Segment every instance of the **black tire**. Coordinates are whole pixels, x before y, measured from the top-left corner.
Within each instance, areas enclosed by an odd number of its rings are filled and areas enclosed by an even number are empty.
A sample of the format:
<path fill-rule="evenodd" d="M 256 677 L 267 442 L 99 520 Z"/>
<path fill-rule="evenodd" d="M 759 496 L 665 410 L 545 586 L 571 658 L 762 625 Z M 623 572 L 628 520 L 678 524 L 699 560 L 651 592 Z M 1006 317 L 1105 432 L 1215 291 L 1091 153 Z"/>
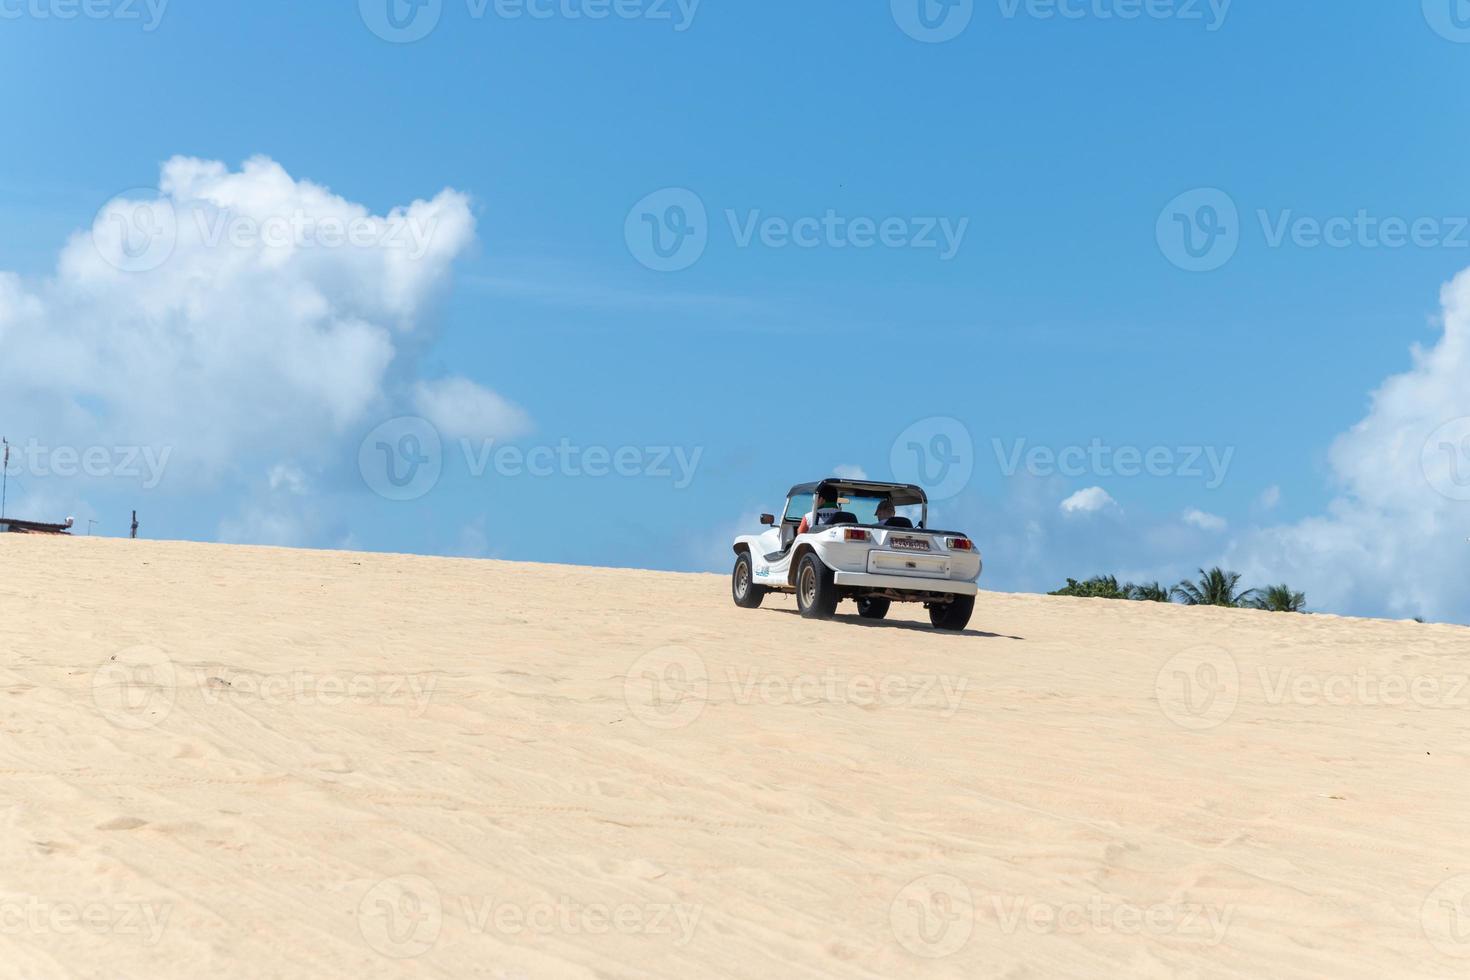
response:
<path fill-rule="evenodd" d="M 753 567 L 749 552 L 741 552 L 737 556 L 732 573 L 732 597 L 736 605 L 742 608 L 752 609 L 760 606 L 768 590 L 767 588 L 754 583 Z"/>
<path fill-rule="evenodd" d="M 965 629 L 972 615 L 975 602 L 975 596 L 961 596 L 957 595 L 949 603 L 930 605 L 929 610 L 931 622 L 935 628 L 948 631 L 961 631 Z"/>
<path fill-rule="evenodd" d="M 838 595 L 833 573 L 815 554 L 809 552 L 801 560 L 798 566 L 796 580 L 798 608 L 802 617 L 813 619 L 827 619 L 834 616 L 838 602 Z"/>
<path fill-rule="evenodd" d="M 883 620 L 890 610 L 891 600 L 879 597 L 862 597 L 857 600 L 858 613 L 862 618 L 876 620 Z"/>

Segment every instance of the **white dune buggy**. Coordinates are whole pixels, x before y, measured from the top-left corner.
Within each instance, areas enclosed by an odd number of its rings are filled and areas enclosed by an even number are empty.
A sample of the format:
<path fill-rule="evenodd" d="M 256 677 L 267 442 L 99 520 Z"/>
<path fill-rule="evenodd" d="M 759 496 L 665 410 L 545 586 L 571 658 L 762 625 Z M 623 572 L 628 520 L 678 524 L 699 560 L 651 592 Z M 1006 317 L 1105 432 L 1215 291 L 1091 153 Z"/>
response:
<path fill-rule="evenodd" d="M 767 592 L 794 592 L 803 618 L 831 618 L 843 599 L 855 600 L 860 617 L 884 619 L 893 602 L 924 603 L 935 628 L 962 631 L 972 615 L 982 563 L 978 549 L 966 534 L 927 528 L 927 496 L 919 486 L 834 478 L 792 487 L 781 519 L 763 513 L 764 533 L 736 537 L 733 548 L 737 556 L 731 578 L 734 603 L 744 608 L 758 608 Z M 896 514 L 880 520 L 877 512 L 889 503 Z"/>

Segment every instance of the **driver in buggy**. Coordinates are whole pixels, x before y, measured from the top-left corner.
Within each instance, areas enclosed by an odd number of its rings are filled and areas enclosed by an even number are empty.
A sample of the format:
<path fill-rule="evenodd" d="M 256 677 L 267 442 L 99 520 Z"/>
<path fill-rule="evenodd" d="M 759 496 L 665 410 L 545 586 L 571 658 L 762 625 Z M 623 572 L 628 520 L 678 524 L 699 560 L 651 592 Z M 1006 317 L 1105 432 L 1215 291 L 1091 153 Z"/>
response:
<path fill-rule="evenodd" d="M 813 510 L 804 515 L 795 533 L 798 536 L 824 524 L 831 523 L 833 517 L 838 511 L 838 504 L 832 492 L 828 490 L 821 490 L 815 495 Z"/>

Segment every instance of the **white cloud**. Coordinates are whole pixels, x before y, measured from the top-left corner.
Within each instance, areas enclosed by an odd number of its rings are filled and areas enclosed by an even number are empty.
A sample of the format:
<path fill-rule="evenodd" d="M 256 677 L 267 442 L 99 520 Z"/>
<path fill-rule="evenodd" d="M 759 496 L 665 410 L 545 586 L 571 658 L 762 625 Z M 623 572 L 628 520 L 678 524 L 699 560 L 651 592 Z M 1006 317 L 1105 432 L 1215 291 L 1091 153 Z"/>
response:
<path fill-rule="evenodd" d="M 849 464 L 841 464 L 833 468 L 833 475 L 841 479 L 860 480 L 866 480 L 868 477 L 864 469 L 860 466 Z"/>
<path fill-rule="evenodd" d="M 1195 508 L 1188 508 L 1182 516 L 1185 523 L 1204 531 L 1214 533 L 1224 531 L 1228 525 L 1225 519 L 1216 515 L 1205 512 Z"/>
<path fill-rule="evenodd" d="M 297 495 L 303 495 L 307 493 L 308 483 L 306 476 L 299 468 L 289 464 L 281 463 L 272 467 L 268 475 L 268 486 L 271 491 L 285 490 L 290 493 Z"/>
<path fill-rule="evenodd" d="M 1443 336 L 1431 349 L 1414 348 L 1412 370 L 1389 378 L 1373 395 L 1368 415 L 1335 441 L 1328 459 L 1342 491 L 1323 515 L 1258 531 L 1241 540 L 1231 554 L 1244 572 L 1306 589 L 1314 607 L 1403 616 L 1419 615 L 1441 619 L 1470 619 L 1470 596 L 1463 587 L 1470 571 L 1470 385 L 1470 271 L 1444 287 Z"/>
<path fill-rule="evenodd" d="M 238 518 L 222 521 L 221 535 L 278 541 L 293 540 L 320 523 L 280 517 L 285 498 L 306 494 L 314 473 L 355 458 L 356 443 L 370 426 L 422 400 L 457 433 L 526 424 L 524 412 L 466 378 L 415 384 L 413 370 L 435 299 L 449 278 L 453 261 L 474 241 L 475 223 L 467 197 L 451 189 L 380 214 L 288 173 L 272 160 L 256 156 L 234 172 L 222 163 L 176 156 L 163 165 L 157 190 L 131 192 L 105 205 L 91 228 L 72 234 L 59 254 L 54 275 L 36 280 L 0 271 L 0 341 L 13 355 L 0 360 L 8 435 L 25 434 L 48 446 L 165 448 L 170 454 L 162 490 L 184 493 L 202 485 L 245 492 Z M 55 484 L 79 506 L 85 480 Z M 276 503 L 260 508 L 261 472 Z"/>
<path fill-rule="evenodd" d="M 1263 491 L 1258 499 L 1258 506 L 1264 510 L 1273 510 L 1280 504 L 1282 493 L 1280 487 L 1276 485 L 1273 485 L 1268 487 Z"/>
<path fill-rule="evenodd" d="M 413 399 L 416 410 L 433 424 L 445 438 L 490 439 L 512 438 L 530 430 L 530 419 L 524 411 L 494 392 L 462 377 L 452 377 L 434 381 L 420 381 L 414 386 Z"/>
<path fill-rule="evenodd" d="M 234 173 L 220 163 L 177 157 L 163 165 L 159 192 L 131 194 L 104 207 L 92 229 L 74 234 L 62 249 L 54 276 L 38 283 L 0 273 L 0 340 L 26 356 L 0 360 L 0 378 L 17 409 L 9 421 L 19 431 L 43 433 L 54 442 L 168 445 L 174 450 L 171 474 L 214 478 L 268 452 L 279 458 L 319 453 L 384 399 L 384 380 L 404 338 L 419 330 L 429 299 L 448 275 L 450 263 L 473 239 L 474 223 L 466 197 L 451 190 L 380 216 L 306 181 L 296 181 L 270 159 L 254 158 Z M 358 239 L 338 242 L 333 236 L 336 229 L 357 229 Z"/>
<path fill-rule="evenodd" d="M 1092 514 L 1107 510 L 1120 510 L 1116 500 L 1100 487 L 1094 486 L 1076 492 L 1061 502 L 1060 509 L 1064 514 Z"/>

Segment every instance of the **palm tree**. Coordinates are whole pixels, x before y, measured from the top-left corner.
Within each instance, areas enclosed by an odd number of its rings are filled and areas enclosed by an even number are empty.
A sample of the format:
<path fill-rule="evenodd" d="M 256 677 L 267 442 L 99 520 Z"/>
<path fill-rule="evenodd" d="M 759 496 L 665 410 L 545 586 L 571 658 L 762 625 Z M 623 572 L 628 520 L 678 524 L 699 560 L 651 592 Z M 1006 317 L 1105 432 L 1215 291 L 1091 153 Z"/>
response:
<path fill-rule="evenodd" d="M 1294 592 L 1285 583 L 1264 589 L 1252 600 L 1251 607 L 1268 611 L 1298 613 L 1304 612 L 1306 607 L 1306 595 L 1302 592 Z"/>
<path fill-rule="evenodd" d="M 1182 581 L 1171 590 L 1171 595 L 1187 605 L 1202 605 L 1238 608 L 1250 603 L 1256 596 L 1257 590 L 1236 591 L 1241 577 L 1239 573 L 1225 571 L 1216 566 L 1207 572 L 1199 568 L 1201 578 L 1198 582 Z"/>
<path fill-rule="evenodd" d="M 1128 592 L 1129 598 L 1138 601 L 1158 602 L 1167 603 L 1171 601 L 1171 592 L 1156 581 L 1148 584 L 1130 586 Z"/>

